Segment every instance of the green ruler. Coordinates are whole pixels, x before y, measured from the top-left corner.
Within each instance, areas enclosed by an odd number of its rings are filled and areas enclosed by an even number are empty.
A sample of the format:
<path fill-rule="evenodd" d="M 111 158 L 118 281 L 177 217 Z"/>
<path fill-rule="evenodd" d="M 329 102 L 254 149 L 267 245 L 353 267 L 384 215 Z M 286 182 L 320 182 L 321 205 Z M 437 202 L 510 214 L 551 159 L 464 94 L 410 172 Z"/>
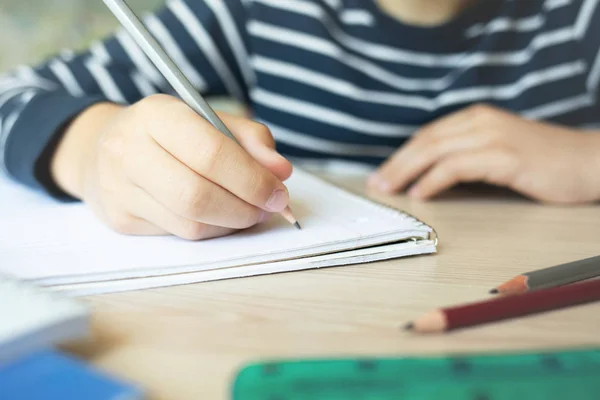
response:
<path fill-rule="evenodd" d="M 386 400 L 390 399 L 415 400 L 435 399 L 454 400 L 545 400 L 560 399 L 575 400 L 600 399 L 600 349 L 581 350 L 524 354 L 507 354 L 425 358 L 346 359 L 287 361 L 253 364 L 240 371 L 233 388 L 233 400 Z"/>

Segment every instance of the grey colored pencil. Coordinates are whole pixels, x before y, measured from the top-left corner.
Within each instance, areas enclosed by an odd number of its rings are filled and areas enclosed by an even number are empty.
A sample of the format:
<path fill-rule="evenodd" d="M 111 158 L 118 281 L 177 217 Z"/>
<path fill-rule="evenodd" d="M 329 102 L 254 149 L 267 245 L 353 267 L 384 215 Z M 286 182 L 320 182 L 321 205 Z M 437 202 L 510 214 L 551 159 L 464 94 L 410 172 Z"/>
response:
<path fill-rule="evenodd" d="M 496 288 L 491 290 L 491 293 L 508 294 L 516 294 L 538 289 L 547 288 L 568 284 L 597 277 L 600 277 L 600 256 L 597 256 L 588 258 L 521 274 L 504 283 Z"/>
<path fill-rule="evenodd" d="M 174 89 L 184 102 L 196 112 L 203 117 L 221 132 L 239 144 L 237 140 L 227 127 L 198 92 L 183 73 L 166 53 L 145 26 L 127 4 L 124 0 L 103 0 L 106 5 L 137 44 L 144 52 Z M 288 207 L 280 214 L 287 220 L 297 228 L 301 229 L 297 220 L 293 215 L 291 209 Z"/>

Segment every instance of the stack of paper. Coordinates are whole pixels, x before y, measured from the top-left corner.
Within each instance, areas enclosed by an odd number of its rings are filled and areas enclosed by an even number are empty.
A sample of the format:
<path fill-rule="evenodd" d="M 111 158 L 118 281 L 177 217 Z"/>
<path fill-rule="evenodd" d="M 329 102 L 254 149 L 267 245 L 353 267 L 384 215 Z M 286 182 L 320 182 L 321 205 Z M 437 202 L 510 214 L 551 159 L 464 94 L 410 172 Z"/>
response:
<path fill-rule="evenodd" d="M 174 237 L 131 237 L 114 233 L 103 225 L 81 204 L 59 204 L 4 181 L 0 183 L 0 271 L 75 295 L 80 295 L 156 287 L 287 271 L 352 264 L 436 252 L 436 242 L 430 237 L 432 228 L 406 213 L 386 207 L 340 189 L 297 168 L 287 184 L 293 201 L 291 205 L 303 228 L 300 232 L 276 215 L 269 223 L 226 237 L 196 242 L 187 241 Z"/>

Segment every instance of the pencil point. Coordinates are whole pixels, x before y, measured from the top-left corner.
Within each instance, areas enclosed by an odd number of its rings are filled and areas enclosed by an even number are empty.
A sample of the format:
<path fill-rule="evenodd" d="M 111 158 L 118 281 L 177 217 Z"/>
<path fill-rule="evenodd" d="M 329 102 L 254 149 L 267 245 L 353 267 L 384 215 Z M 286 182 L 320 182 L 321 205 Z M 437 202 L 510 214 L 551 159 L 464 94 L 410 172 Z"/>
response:
<path fill-rule="evenodd" d="M 289 206 L 281 212 L 281 214 L 287 221 L 298 229 L 302 229 L 300 225 L 295 217 L 292 212 L 291 208 Z"/>
<path fill-rule="evenodd" d="M 404 326 L 404 330 L 411 331 L 415 328 L 413 327 L 415 327 L 413 322 L 410 322 L 405 325 Z"/>
<path fill-rule="evenodd" d="M 499 292 L 500 291 L 496 288 L 492 289 L 488 292 L 491 294 L 498 294 Z"/>

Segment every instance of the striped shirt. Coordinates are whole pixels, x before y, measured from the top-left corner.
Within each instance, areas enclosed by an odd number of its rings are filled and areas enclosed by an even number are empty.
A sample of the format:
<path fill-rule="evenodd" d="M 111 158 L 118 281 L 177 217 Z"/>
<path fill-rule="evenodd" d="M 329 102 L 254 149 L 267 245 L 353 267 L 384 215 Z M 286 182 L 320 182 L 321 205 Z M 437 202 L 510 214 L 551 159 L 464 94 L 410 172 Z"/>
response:
<path fill-rule="evenodd" d="M 163 9 L 144 18 L 146 25 L 202 95 L 229 95 L 249 105 L 255 118 L 270 126 L 281 153 L 298 160 L 332 159 L 374 164 L 388 157 L 422 125 L 473 103 L 490 103 L 529 118 L 584 128 L 600 127 L 600 0 L 481 0 L 448 23 L 430 28 L 406 25 L 382 11 L 374 0 L 169 0 Z M 164 79 L 123 30 L 83 52 L 64 51 L 36 67 L 19 66 L 0 79 L 0 166 L 16 180 L 32 188 L 51 192 L 47 162 L 65 124 L 88 106 L 101 101 L 129 104 L 154 93 L 173 93 Z"/>

